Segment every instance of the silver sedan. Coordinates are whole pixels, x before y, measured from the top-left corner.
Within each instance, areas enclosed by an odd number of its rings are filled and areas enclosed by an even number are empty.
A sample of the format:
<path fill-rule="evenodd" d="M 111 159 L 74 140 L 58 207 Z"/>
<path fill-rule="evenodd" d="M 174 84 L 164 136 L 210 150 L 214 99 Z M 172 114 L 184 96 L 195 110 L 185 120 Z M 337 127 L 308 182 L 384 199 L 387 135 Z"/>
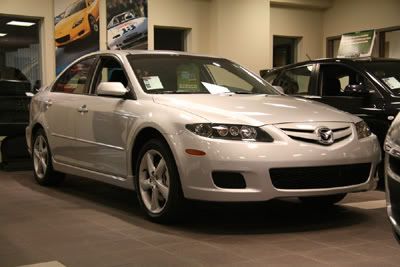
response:
<path fill-rule="evenodd" d="M 320 205 L 334 204 L 344 198 L 346 193 L 370 190 L 376 186 L 376 167 L 380 159 L 380 149 L 376 138 L 361 119 L 328 106 L 310 101 L 282 95 L 258 76 L 241 66 L 226 59 L 172 52 L 128 51 L 105 51 L 84 56 L 73 63 L 49 86 L 41 89 L 32 99 L 29 125 L 26 130 L 27 143 L 33 157 L 35 179 L 42 185 L 51 185 L 61 182 L 65 173 L 87 177 L 122 187 L 136 190 L 139 200 L 148 217 L 158 222 L 168 222 L 180 217 L 186 199 L 232 202 L 239 201 L 264 201 L 275 198 L 298 197 L 305 202 Z"/>

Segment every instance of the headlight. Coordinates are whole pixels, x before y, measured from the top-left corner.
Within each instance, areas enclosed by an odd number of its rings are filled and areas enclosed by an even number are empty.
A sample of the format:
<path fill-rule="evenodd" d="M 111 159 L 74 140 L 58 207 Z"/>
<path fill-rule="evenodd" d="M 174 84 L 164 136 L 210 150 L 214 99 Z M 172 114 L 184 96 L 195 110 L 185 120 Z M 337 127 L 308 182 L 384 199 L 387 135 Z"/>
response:
<path fill-rule="evenodd" d="M 367 137 L 371 135 L 371 132 L 366 122 L 365 121 L 361 121 L 355 124 L 357 133 L 358 139 L 361 139 Z"/>
<path fill-rule="evenodd" d="M 192 132 L 198 135 L 209 138 L 225 139 L 230 140 L 250 141 L 269 142 L 273 142 L 273 138 L 269 134 L 257 127 L 245 125 L 222 124 L 200 123 L 195 124 L 189 124 L 185 127 Z"/>
<path fill-rule="evenodd" d="M 385 152 L 394 157 L 399 158 L 400 158 L 400 146 L 397 144 L 391 139 L 389 133 L 386 137 L 383 148 L 384 148 Z"/>
<path fill-rule="evenodd" d="M 80 19 L 73 24 L 72 28 L 74 28 L 78 26 L 83 22 L 83 18 Z"/>

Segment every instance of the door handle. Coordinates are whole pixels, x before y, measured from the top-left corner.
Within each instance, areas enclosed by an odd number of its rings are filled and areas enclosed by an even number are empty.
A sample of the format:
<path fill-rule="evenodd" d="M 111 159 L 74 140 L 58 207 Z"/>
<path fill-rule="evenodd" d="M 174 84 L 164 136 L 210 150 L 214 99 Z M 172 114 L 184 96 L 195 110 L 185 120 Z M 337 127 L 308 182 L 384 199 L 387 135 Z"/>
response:
<path fill-rule="evenodd" d="M 46 111 L 50 106 L 52 106 L 53 103 L 51 99 L 49 99 L 44 102 L 45 104 Z"/>
<path fill-rule="evenodd" d="M 86 105 L 82 105 L 82 106 L 78 108 L 78 112 L 82 113 L 86 113 L 90 110 L 88 110 Z"/>

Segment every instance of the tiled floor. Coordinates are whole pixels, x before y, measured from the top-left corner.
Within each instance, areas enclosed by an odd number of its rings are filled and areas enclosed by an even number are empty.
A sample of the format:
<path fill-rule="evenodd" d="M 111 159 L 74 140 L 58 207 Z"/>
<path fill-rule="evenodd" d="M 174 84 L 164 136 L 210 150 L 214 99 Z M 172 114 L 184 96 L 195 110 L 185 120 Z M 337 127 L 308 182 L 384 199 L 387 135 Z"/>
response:
<path fill-rule="evenodd" d="M 69 177 L 63 186 L 56 188 L 39 187 L 34 181 L 31 172 L 0 172 L 0 267 L 15 266 L 51 262 L 42 266 L 97 266 L 247 266 L 400 266 L 400 247 L 393 238 L 383 205 L 384 192 L 354 193 L 342 202 L 351 204 L 337 206 L 327 210 L 318 210 L 303 206 L 295 200 L 275 201 L 253 204 L 240 204 L 193 203 L 186 221 L 178 225 L 164 226 L 148 222 L 141 212 L 133 192 L 76 177 Z"/>

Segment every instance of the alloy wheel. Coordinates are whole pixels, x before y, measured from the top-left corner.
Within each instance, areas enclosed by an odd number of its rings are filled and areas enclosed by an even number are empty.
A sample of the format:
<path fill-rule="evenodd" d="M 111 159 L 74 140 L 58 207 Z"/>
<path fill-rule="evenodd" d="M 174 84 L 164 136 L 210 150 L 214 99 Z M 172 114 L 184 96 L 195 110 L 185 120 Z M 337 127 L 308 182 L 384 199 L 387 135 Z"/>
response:
<path fill-rule="evenodd" d="M 34 169 L 36 174 L 39 179 L 43 179 L 45 177 L 48 166 L 49 158 L 47 143 L 45 139 L 42 135 L 39 135 L 35 140 L 33 152 L 33 157 Z"/>
<path fill-rule="evenodd" d="M 167 167 L 166 162 L 162 155 L 156 150 L 148 150 L 143 156 L 140 163 L 139 176 L 139 187 L 140 193 L 143 203 L 147 209 L 151 212 L 155 214 L 161 213 L 167 204 L 169 192 L 170 182 L 169 172 Z"/>

